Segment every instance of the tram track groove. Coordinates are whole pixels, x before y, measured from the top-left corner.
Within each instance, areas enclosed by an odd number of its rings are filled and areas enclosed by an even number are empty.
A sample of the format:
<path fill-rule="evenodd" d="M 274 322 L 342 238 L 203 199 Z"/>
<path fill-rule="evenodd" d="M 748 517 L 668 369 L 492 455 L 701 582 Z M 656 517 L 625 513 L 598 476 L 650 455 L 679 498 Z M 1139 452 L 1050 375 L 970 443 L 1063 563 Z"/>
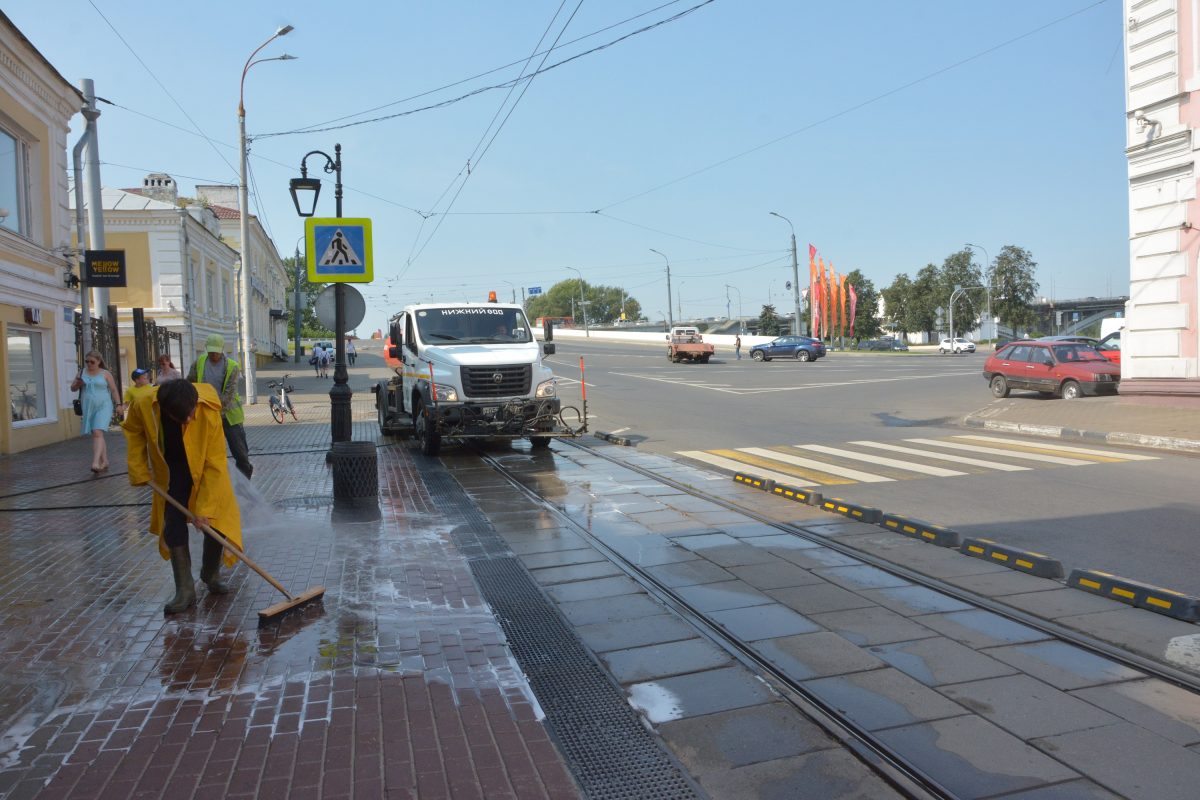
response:
<path fill-rule="evenodd" d="M 481 449 L 478 456 L 533 502 L 539 504 L 606 557 L 656 599 L 772 686 L 778 694 L 902 794 L 916 798 L 957 798 L 944 785 L 854 721 L 757 653 L 749 643 L 726 630 L 656 577 L 600 540 L 553 502 L 522 481 L 498 459 Z M 876 555 L 810 532 L 797 525 L 778 521 L 736 502 L 708 494 L 680 481 L 604 453 L 603 449 L 569 440 L 561 440 L 564 444 L 695 498 L 699 498 L 767 526 L 850 557 L 909 582 L 1038 631 L 1052 640 L 1062 642 L 1200 695 L 1200 677 L 1187 672 L 922 573 Z"/>

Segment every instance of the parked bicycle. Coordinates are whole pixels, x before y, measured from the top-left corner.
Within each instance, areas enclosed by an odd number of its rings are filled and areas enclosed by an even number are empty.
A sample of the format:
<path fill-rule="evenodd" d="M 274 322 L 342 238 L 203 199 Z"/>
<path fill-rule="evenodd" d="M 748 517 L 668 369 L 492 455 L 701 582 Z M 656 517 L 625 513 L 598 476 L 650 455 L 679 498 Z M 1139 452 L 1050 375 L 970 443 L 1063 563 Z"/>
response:
<path fill-rule="evenodd" d="M 285 383 L 291 374 L 286 374 L 278 381 L 268 382 L 268 388 L 278 391 L 270 396 L 270 409 L 272 416 L 276 422 L 282 424 L 285 420 L 286 416 L 289 412 L 293 419 L 299 421 L 289 394 L 294 390 L 294 386 Z"/>

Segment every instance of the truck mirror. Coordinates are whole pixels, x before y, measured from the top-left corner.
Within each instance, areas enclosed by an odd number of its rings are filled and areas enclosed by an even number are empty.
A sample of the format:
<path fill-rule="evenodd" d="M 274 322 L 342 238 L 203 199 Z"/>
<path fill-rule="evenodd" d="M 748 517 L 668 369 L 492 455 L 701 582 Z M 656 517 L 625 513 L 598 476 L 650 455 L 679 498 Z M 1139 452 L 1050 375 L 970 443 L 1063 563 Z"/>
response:
<path fill-rule="evenodd" d="M 400 346 L 393 345 L 389 347 L 388 355 L 392 359 L 400 360 L 401 356 L 401 350 Z"/>
<path fill-rule="evenodd" d="M 400 346 L 403 342 L 403 332 L 399 324 L 391 324 L 389 332 L 389 337 L 393 345 Z"/>
<path fill-rule="evenodd" d="M 544 337 L 545 341 L 549 342 L 553 340 L 553 330 L 554 326 L 552 321 L 546 319 L 543 323 Z"/>
<path fill-rule="evenodd" d="M 554 355 L 556 351 L 556 347 L 554 343 L 547 342 L 543 344 L 543 353 L 546 355 Z"/>

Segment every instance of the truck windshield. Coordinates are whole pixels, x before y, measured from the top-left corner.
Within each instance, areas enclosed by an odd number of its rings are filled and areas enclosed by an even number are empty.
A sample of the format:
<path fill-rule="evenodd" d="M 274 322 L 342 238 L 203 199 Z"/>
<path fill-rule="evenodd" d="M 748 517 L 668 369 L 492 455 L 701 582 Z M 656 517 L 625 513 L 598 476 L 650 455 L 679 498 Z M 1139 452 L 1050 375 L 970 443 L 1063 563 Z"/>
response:
<path fill-rule="evenodd" d="M 529 342 L 532 338 L 525 316 L 520 309 L 489 306 L 459 306 L 417 310 L 415 317 L 419 335 L 422 341 L 431 344 L 498 343 Z"/>

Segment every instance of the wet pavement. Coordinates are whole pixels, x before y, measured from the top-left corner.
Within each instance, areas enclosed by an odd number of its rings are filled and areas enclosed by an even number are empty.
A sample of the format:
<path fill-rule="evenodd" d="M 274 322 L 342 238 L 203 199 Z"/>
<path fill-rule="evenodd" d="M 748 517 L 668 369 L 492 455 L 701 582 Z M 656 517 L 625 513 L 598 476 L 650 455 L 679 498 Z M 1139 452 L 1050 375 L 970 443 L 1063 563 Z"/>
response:
<path fill-rule="evenodd" d="M 328 466 L 328 385 L 299 372 L 298 422 L 272 423 L 263 402 L 247 411 L 255 485 L 239 484 L 247 552 L 293 592 L 324 584 L 325 599 L 260 629 L 256 612 L 282 598 L 244 565 L 231 572 L 231 592 L 169 619 L 161 613 L 172 579 L 145 527 L 149 498 L 118 473 L 92 478 L 83 438 L 0 461 L 0 797 L 571 798 L 575 797 L 886 798 L 901 794 L 802 707 L 835 709 L 959 797 L 1192 798 L 1200 781 L 1200 698 L 1186 689 L 970 603 L 973 592 L 1200 675 L 1194 627 L 765 494 L 683 463 L 595 441 L 533 453 L 525 442 L 476 452 L 448 446 L 441 459 L 424 459 L 410 445 L 379 439 L 363 370 L 355 373 L 354 439 L 377 442 L 381 515 L 373 520 L 334 512 Z M 803 539 L 725 505 L 729 502 L 809 532 Z M 111 461 L 124 463 L 122 437 L 109 436 Z M 930 575 L 949 591 L 924 586 L 904 570 Z M 487 465 L 489 457 L 511 472 L 513 482 Z M 903 569 L 881 569 L 877 555 Z"/>

